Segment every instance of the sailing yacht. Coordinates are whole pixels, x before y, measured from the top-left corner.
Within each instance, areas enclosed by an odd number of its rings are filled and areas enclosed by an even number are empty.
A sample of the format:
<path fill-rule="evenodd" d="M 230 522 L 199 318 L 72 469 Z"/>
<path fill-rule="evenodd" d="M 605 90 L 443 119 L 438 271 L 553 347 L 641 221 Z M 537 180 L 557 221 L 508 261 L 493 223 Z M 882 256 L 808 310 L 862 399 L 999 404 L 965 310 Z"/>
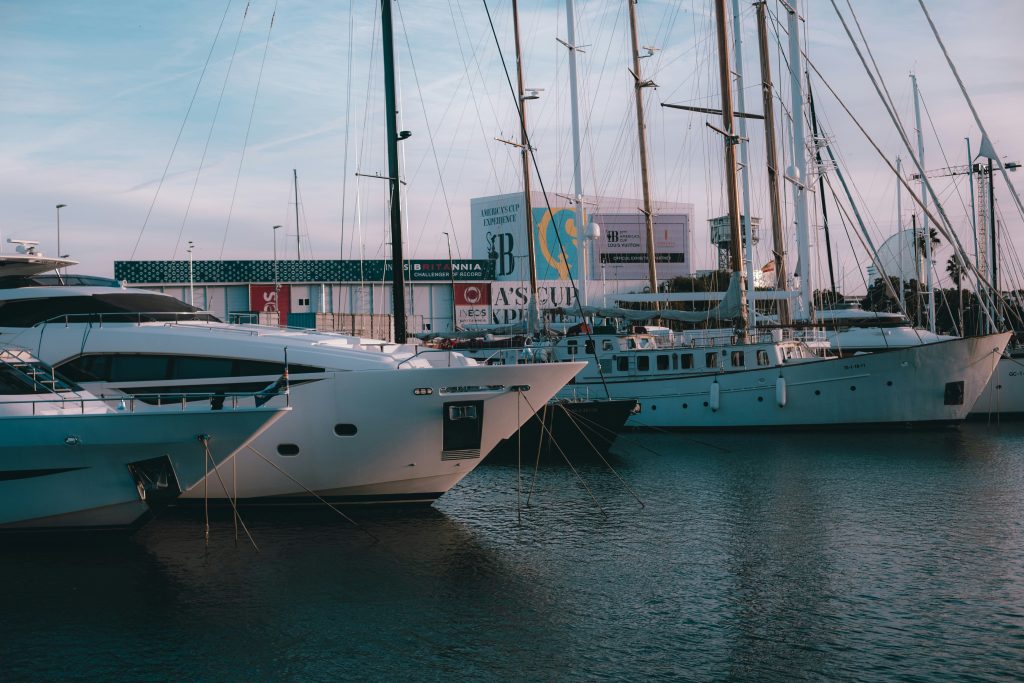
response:
<path fill-rule="evenodd" d="M 294 505 L 325 500 L 342 503 L 386 502 L 428 504 L 457 484 L 503 439 L 508 438 L 582 368 L 583 363 L 503 366 L 485 366 L 454 352 L 325 333 L 225 323 L 170 296 L 108 282 L 108 286 L 38 284 L 30 276 L 75 262 L 37 257 L 32 267 L 19 255 L 0 255 L 0 343 L 23 346 L 93 393 L 104 398 L 132 397 L 160 408 L 150 394 L 205 395 L 260 392 L 288 376 L 289 396 L 271 390 L 249 402 L 280 406 L 288 399 L 293 410 L 256 438 L 221 474 L 239 498 L 254 503 Z M 225 499 L 215 476 L 211 475 L 210 498 Z M 186 491 L 181 501 L 200 501 L 202 491 Z"/>
<path fill-rule="evenodd" d="M 278 407 L 241 407 L 228 396 L 219 409 L 180 402 L 173 409 L 152 410 L 140 401 L 128 401 L 114 408 L 61 376 L 24 350 L 8 347 L 0 350 L 0 531 L 134 529 L 143 523 L 156 508 L 201 482 L 211 468 L 227 461 L 228 457 L 283 415 L 287 409 Z"/>
<path fill-rule="evenodd" d="M 668 428 L 810 428 L 955 424 L 964 419 L 988 381 L 1010 336 L 1006 333 L 936 343 L 843 359 L 821 356 L 791 328 L 749 330 L 741 281 L 742 261 L 735 134 L 724 0 L 716 0 L 726 179 L 731 230 L 731 284 L 724 300 L 714 313 L 718 320 L 736 321 L 733 329 L 654 334 L 641 329 L 622 334 L 600 329 L 559 339 L 552 349 L 553 360 L 588 359 L 588 367 L 576 377 L 574 387 L 604 388 L 612 398 L 636 398 L 641 410 L 629 417 L 626 426 Z M 638 321 L 644 317 L 706 323 L 711 313 L 672 311 L 620 311 L 619 316 Z M 797 144 L 797 177 L 806 177 L 803 158 L 802 101 L 798 88 L 794 89 L 793 134 Z M 799 225 L 806 226 L 806 191 L 802 186 L 795 189 Z M 789 28 L 796 48 L 790 68 L 799 73 L 799 40 L 795 14 Z M 809 262 L 805 240 L 801 243 L 802 263 Z M 809 290 L 807 278 L 802 279 L 801 289 Z M 590 310 L 605 315 L 616 312 Z"/>

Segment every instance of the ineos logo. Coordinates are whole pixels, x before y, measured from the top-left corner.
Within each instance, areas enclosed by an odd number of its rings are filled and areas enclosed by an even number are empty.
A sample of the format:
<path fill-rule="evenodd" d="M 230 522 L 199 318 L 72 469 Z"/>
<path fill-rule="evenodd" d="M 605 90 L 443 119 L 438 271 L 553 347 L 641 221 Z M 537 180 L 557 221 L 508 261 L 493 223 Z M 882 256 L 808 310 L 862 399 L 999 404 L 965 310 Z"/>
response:
<path fill-rule="evenodd" d="M 475 305 L 481 301 L 483 297 L 483 294 L 479 286 L 467 286 L 464 291 L 464 298 L 467 303 L 471 305 Z"/>

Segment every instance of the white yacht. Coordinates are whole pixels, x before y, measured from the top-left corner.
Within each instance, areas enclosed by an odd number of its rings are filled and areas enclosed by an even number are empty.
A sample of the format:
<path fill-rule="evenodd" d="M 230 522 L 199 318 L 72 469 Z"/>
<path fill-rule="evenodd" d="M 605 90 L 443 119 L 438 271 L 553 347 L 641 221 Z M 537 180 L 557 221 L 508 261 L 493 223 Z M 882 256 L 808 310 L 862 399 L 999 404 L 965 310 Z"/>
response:
<path fill-rule="evenodd" d="M 0 531 L 132 529 L 144 522 L 156 506 L 166 503 L 204 479 L 209 469 L 226 461 L 236 451 L 283 414 L 285 409 L 240 407 L 228 397 L 217 411 L 205 406 L 182 404 L 156 411 L 146 410 L 138 402 L 129 400 L 115 409 L 64 379 L 22 349 L 0 349 Z"/>
<path fill-rule="evenodd" d="M 221 476 L 231 478 L 240 498 L 252 503 L 285 504 L 317 503 L 320 499 L 341 503 L 430 503 L 469 473 L 491 449 L 518 429 L 583 367 L 583 363 L 505 366 L 485 366 L 456 353 L 337 335 L 251 325 L 229 325 L 172 297 L 149 291 L 118 286 L 49 285 L 3 274 L 32 276 L 0 267 L 0 343 L 22 345 L 92 392 L 105 397 L 176 393 L 256 392 L 280 380 L 287 367 L 292 411 L 251 443 Z M 268 391 L 268 405 L 276 405 L 284 399 Z M 35 270 L 53 270 L 58 264 L 52 259 Z M 200 492 L 186 492 L 181 500 L 199 499 Z"/>
<path fill-rule="evenodd" d="M 588 366 L 575 378 L 575 387 L 606 387 L 612 398 L 638 398 L 641 409 L 627 420 L 626 426 L 666 428 L 806 428 L 956 424 L 965 418 L 989 380 L 1009 339 L 1008 333 L 946 341 L 843 358 L 820 356 L 803 341 L 790 337 L 793 331 L 764 331 L 745 341 L 729 331 L 650 334 L 645 331 L 621 335 L 598 329 L 591 333 L 565 337 L 553 347 L 555 359 L 589 359 Z"/>
<path fill-rule="evenodd" d="M 913 326 L 907 317 L 898 313 L 877 313 L 849 307 L 839 309 L 818 311 L 817 316 L 824 326 L 832 349 L 842 356 L 875 352 L 882 350 L 908 347 L 956 339 L 952 336 L 936 334 Z M 1023 417 L 1024 412 L 1024 350 L 1019 344 L 1010 343 L 1004 351 L 991 377 L 969 413 L 970 419 L 987 419 L 995 417 Z"/>

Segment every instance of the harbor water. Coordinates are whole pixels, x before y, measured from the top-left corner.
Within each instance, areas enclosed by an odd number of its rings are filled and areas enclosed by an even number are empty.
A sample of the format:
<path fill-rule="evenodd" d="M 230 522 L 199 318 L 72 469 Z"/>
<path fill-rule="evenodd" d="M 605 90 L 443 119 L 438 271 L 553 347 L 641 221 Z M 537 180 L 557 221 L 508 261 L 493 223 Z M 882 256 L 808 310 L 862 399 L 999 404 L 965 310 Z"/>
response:
<path fill-rule="evenodd" d="M 619 441 L 607 465 L 572 454 L 573 466 L 484 464 L 429 509 L 392 512 L 349 511 L 358 527 L 327 510 L 314 516 L 246 515 L 258 553 L 243 536 L 236 546 L 230 517 L 214 518 L 207 546 L 201 518 L 164 514 L 132 537 L 97 541 L 3 539 L 0 677 L 4 680 L 199 680 L 205 681 L 468 680 L 872 681 L 1021 680 L 1024 676 L 1024 425 L 1018 423 L 930 432 L 684 434 L 629 434 Z"/>

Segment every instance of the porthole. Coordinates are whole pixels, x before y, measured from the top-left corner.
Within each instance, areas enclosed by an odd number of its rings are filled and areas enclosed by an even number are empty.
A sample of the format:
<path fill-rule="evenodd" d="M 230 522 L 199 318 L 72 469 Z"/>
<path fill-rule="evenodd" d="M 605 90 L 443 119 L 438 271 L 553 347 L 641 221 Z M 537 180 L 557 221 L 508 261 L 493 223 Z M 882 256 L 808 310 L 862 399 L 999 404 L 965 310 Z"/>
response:
<path fill-rule="evenodd" d="M 651 405 L 651 410 L 653 411 L 657 410 L 657 406 L 654 404 Z"/>
<path fill-rule="evenodd" d="M 763 402 L 763 400 L 764 400 L 762 396 L 758 396 L 757 399 L 758 402 Z"/>
<path fill-rule="evenodd" d="M 886 382 L 886 386 L 890 386 L 890 388 L 893 384 L 893 382 L 891 380 Z"/>
<path fill-rule="evenodd" d="M 279 444 L 277 447 L 277 451 L 279 455 L 284 456 L 295 456 L 299 454 L 300 450 L 297 444 Z"/>
<path fill-rule="evenodd" d="M 850 391 L 856 391 L 856 386 L 852 385 L 850 387 Z"/>
<path fill-rule="evenodd" d="M 354 436 L 357 432 L 357 427 L 352 424 L 336 424 L 334 427 L 334 433 L 338 436 Z"/>
<path fill-rule="evenodd" d="M 682 406 L 683 409 L 687 409 L 688 408 L 688 404 L 687 403 L 683 403 Z"/>
<path fill-rule="evenodd" d="M 702 403 L 704 407 L 708 407 L 709 405 L 710 404 L 706 401 Z"/>
<path fill-rule="evenodd" d="M 816 396 L 820 396 L 821 395 L 821 391 L 819 390 L 815 390 L 815 392 L 814 392 Z"/>

